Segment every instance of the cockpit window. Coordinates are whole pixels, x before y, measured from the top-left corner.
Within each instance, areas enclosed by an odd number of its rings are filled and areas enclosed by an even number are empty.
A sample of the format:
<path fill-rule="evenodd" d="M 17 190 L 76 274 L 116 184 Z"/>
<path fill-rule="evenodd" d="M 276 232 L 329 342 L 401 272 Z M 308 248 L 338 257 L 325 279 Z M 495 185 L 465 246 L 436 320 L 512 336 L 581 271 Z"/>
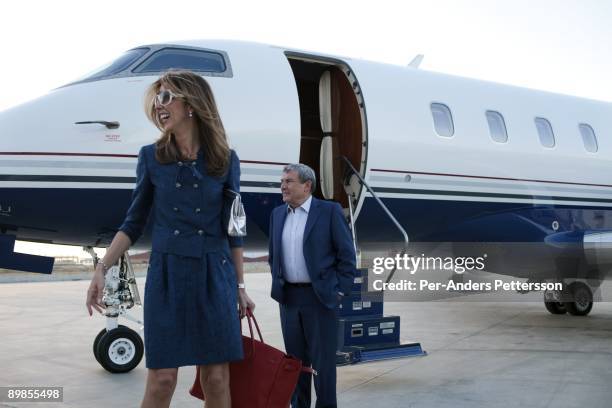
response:
<path fill-rule="evenodd" d="M 64 86 L 70 86 L 83 83 L 109 79 L 157 75 L 173 68 L 191 70 L 197 72 L 202 76 L 225 77 L 231 78 L 233 76 L 231 63 L 227 53 L 221 50 L 212 50 L 189 46 L 180 46 L 168 44 L 156 44 L 133 48 L 111 62 Z"/>
<path fill-rule="evenodd" d="M 149 51 L 149 48 L 136 48 L 125 52 L 125 53 L 118 58 L 94 71 L 94 72 L 87 75 L 78 81 L 88 81 L 98 79 L 115 75 L 129 67 L 133 63 Z"/>
<path fill-rule="evenodd" d="M 184 69 L 188 70 L 221 73 L 225 72 L 226 68 L 224 58 L 220 53 L 190 49 L 168 48 L 164 48 L 154 53 L 131 72 L 144 73 L 163 72 L 169 69 Z"/>

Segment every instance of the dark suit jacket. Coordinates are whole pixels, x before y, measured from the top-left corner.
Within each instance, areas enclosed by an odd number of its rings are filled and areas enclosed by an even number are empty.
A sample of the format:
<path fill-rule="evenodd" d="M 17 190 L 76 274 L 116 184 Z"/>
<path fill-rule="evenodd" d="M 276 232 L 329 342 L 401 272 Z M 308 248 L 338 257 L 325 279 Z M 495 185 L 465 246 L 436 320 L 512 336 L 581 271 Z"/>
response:
<path fill-rule="evenodd" d="M 339 204 L 334 202 L 319 200 L 313 197 L 304 232 L 303 253 L 314 291 L 320 300 L 327 308 L 332 309 L 338 306 L 338 291 L 347 295 L 350 293 L 356 271 L 355 266 L 355 253 L 351 234 Z M 285 303 L 283 286 L 285 282 L 282 267 L 282 233 L 287 213 L 287 205 L 283 205 L 274 209 L 270 218 L 269 237 L 269 260 L 272 276 L 272 283 L 271 296 L 280 303 Z"/>

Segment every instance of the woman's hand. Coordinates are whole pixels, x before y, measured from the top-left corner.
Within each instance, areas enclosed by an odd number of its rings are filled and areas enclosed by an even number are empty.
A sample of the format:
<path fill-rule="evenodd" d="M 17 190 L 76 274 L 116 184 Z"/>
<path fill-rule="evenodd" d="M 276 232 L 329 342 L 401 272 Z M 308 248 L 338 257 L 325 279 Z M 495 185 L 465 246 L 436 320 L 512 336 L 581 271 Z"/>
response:
<path fill-rule="evenodd" d="M 103 292 L 105 284 L 105 269 L 104 264 L 109 265 L 114 265 L 119 258 L 131 247 L 131 239 L 124 231 L 118 231 L 115 235 L 101 262 L 98 262 L 94 274 L 87 292 L 86 306 L 91 317 L 93 308 L 101 314 L 107 305 L 102 303 Z"/>
<path fill-rule="evenodd" d="M 245 289 L 238 289 L 238 300 L 240 312 L 240 317 L 241 319 L 246 316 L 246 311 L 248 308 L 252 312 L 253 312 L 255 308 L 255 304 L 247 294 Z"/>
<path fill-rule="evenodd" d="M 96 270 L 87 291 L 86 306 L 88 310 L 90 316 L 92 316 L 92 309 L 94 309 L 100 313 L 102 313 L 105 306 L 102 302 L 103 291 L 105 284 L 105 280 L 104 273 L 102 269 L 96 269 Z"/>

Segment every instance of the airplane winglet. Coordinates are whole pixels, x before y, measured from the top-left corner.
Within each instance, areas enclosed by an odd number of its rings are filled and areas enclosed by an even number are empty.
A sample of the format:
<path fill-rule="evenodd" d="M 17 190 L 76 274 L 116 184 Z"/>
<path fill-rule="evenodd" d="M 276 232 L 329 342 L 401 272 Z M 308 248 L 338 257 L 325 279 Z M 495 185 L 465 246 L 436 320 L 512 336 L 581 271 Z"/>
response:
<path fill-rule="evenodd" d="M 423 60 L 424 56 L 423 54 L 417 54 L 413 59 L 408 65 L 408 67 L 412 67 L 413 68 L 418 69 L 420 65 Z"/>

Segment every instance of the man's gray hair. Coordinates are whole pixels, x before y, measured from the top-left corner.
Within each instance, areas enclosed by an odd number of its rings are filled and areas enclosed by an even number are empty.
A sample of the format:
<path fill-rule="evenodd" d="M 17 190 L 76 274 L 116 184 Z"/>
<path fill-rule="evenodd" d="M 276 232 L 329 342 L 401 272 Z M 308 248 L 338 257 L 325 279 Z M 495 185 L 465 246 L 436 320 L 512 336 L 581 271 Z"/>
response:
<path fill-rule="evenodd" d="M 299 179 L 302 184 L 307 181 L 311 181 L 311 194 L 316 190 L 316 178 L 314 170 L 310 167 L 306 165 L 301 163 L 296 164 L 290 164 L 286 165 L 283 169 L 283 173 L 294 171 L 298 174 Z"/>

